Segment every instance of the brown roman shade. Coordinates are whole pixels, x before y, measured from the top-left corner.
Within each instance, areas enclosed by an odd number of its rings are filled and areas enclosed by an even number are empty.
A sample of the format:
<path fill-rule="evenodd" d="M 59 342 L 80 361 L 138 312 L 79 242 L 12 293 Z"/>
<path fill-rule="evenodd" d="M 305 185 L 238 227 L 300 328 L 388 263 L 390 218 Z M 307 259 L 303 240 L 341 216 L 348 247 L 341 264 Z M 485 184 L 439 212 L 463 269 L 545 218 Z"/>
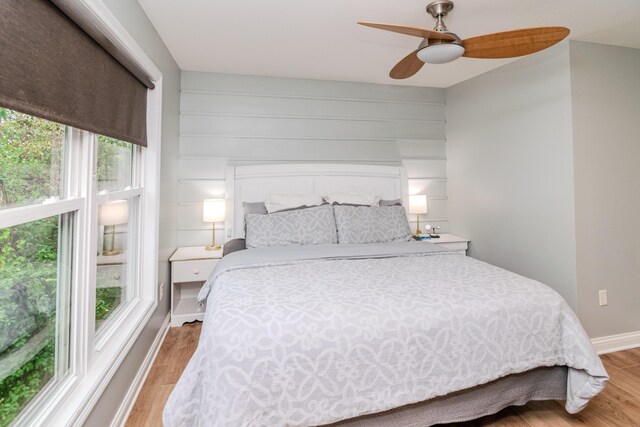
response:
<path fill-rule="evenodd" d="M 146 108 L 147 90 L 153 88 L 151 80 L 112 45 L 108 39 L 96 31 L 91 35 L 89 22 L 80 20 L 87 33 L 49 0 L 1 0 L 0 5 L 0 106 L 144 146 L 147 144 L 146 125 Z M 115 54 L 110 54 L 100 43 L 113 50 Z"/>

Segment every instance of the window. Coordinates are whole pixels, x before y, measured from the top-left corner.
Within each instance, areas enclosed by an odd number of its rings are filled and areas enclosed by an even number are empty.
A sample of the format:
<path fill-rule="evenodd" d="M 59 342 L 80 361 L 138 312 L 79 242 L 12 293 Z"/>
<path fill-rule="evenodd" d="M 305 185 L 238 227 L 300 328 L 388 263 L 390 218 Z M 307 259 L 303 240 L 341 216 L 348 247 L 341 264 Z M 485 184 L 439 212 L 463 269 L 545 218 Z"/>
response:
<path fill-rule="evenodd" d="M 145 230 L 141 218 L 144 210 L 145 192 L 143 170 L 146 149 L 130 143 L 76 129 L 0 107 L 0 427 L 17 420 L 25 422 L 55 400 L 60 399 L 101 363 L 108 366 L 106 355 L 117 350 L 142 319 L 142 313 L 150 313 L 153 307 L 155 262 L 141 261 L 145 238 L 156 230 Z"/>
<path fill-rule="evenodd" d="M 125 303 L 134 297 L 131 285 L 137 268 L 135 256 L 138 245 L 136 229 L 137 225 L 139 198 L 141 193 L 139 176 L 138 176 L 141 148 L 125 141 L 97 135 L 97 164 L 96 168 L 98 199 L 98 244 L 96 272 L 96 307 L 95 320 L 96 330 L 99 330 L 103 323 Z"/>
<path fill-rule="evenodd" d="M 65 198 L 64 189 L 65 126 L 6 109 L 0 109 L 0 208 L 7 214 L 18 206 L 25 213 L 31 211 L 38 219 L 21 221 L 13 226 L 0 228 L 0 425 L 6 425 L 42 390 L 58 382 L 67 373 L 69 356 L 70 305 L 73 219 L 74 212 L 71 208 L 63 209 L 64 213 L 50 216 L 46 205 L 55 210 L 55 203 Z"/>
<path fill-rule="evenodd" d="M 98 134 L 97 175 L 97 187 L 99 192 L 122 190 L 131 187 L 132 183 L 134 154 L 137 150 L 133 144 L 104 136 Z"/>
<path fill-rule="evenodd" d="M 3 56 L 12 59 L 1 64 L 0 84 L 0 298 L 0 425 L 82 425 L 95 403 L 154 312 L 158 301 L 158 220 L 161 116 L 162 112 L 162 73 L 101 0 L 71 2 L 55 0 L 42 2 L 16 1 L 3 3 L 0 26 L 4 35 Z M 102 210 L 126 204 L 126 220 L 118 223 L 100 216 Z M 59 54 L 51 51 L 52 38 L 60 46 L 72 47 Z"/>
<path fill-rule="evenodd" d="M 71 233 L 72 214 L 63 214 L 25 223 L 0 230 L 0 342 L 0 425 L 8 425 L 28 403 L 42 390 L 61 379 L 67 373 L 69 356 L 69 338 L 70 271 Z"/>
<path fill-rule="evenodd" d="M 45 199 L 59 197 L 62 191 L 62 171 L 64 155 L 65 126 L 0 107 L 0 209 L 27 204 L 41 202 Z"/>

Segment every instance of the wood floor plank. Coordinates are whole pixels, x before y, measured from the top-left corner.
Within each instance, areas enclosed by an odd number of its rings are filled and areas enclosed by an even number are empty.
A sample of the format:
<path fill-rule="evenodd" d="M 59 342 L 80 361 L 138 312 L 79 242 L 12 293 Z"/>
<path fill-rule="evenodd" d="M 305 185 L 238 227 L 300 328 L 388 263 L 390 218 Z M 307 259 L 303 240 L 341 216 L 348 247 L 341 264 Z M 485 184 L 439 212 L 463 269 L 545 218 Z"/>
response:
<path fill-rule="evenodd" d="M 151 408 L 156 397 L 157 389 L 157 384 L 163 377 L 163 373 L 160 365 L 155 365 L 154 363 L 147 377 L 139 395 L 128 419 L 126 425 L 141 426 L 145 424 L 145 421 L 148 417 L 150 408 Z"/>
<path fill-rule="evenodd" d="M 610 353 L 601 356 L 602 361 L 604 362 L 607 367 L 611 367 L 619 369 L 635 366 L 640 366 L 640 349 L 630 349 L 632 350 Z"/>
<path fill-rule="evenodd" d="M 158 387 L 156 394 L 150 409 L 150 413 L 145 422 L 144 427 L 155 427 L 162 426 L 162 413 L 168 399 L 175 385 L 164 385 Z"/>
<path fill-rule="evenodd" d="M 507 408 L 497 414 L 464 423 L 449 424 L 448 427 L 468 427 L 481 426 L 504 427 L 564 427 L 571 426 L 616 427 L 640 427 L 640 362 L 640 348 L 604 355 L 602 359 L 611 378 L 604 391 L 594 398 L 580 414 L 571 415 L 564 410 L 564 402 L 549 401 L 531 402 L 524 406 Z M 202 325 L 198 322 L 169 330 L 126 424 L 131 427 L 161 426 L 162 411 L 170 394 L 196 348 Z"/>
<path fill-rule="evenodd" d="M 605 403 L 601 401 L 594 401 L 589 403 L 591 411 L 596 411 L 600 414 L 606 414 L 606 418 L 603 420 L 610 426 L 618 426 L 623 427 L 636 426 L 640 425 L 640 399 L 633 399 L 622 402 L 618 402 L 613 404 Z"/>
<path fill-rule="evenodd" d="M 626 393 L 628 398 L 623 400 L 628 400 L 632 398 L 640 398 L 640 369 L 637 367 L 629 367 L 631 368 L 619 369 L 607 369 L 610 377 L 610 383 L 620 388 Z"/>
<path fill-rule="evenodd" d="M 610 381 L 605 387 L 606 388 L 591 401 L 594 402 L 601 402 L 603 406 L 612 405 L 616 403 L 626 401 L 634 397 L 626 390 L 619 387 L 614 383 Z"/>
<path fill-rule="evenodd" d="M 200 324 L 196 323 L 177 328 L 170 328 L 162 345 L 125 426 L 132 427 L 161 426 L 162 411 L 170 394 L 196 348 L 201 329 Z"/>

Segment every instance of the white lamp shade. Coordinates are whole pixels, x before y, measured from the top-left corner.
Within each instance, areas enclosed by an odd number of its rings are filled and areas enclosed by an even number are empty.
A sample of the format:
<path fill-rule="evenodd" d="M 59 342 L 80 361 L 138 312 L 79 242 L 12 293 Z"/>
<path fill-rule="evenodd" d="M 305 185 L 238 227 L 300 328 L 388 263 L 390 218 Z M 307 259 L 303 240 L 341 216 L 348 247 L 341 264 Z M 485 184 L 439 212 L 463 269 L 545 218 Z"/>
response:
<path fill-rule="evenodd" d="M 225 199 L 205 199 L 203 202 L 203 222 L 222 222 L 225 218 Z"/>
<path fill-rule="evenodd" d="M 457 44 L 449 43 L 444 43 L 428 46 L 418 51 L 417 55 L 420 60 L 426 63 L 433 64 L 444 64 L 455 60 L 461 57 L 465 51 L 464 47 Z"/>
<path fill-rule="evenodd" d="M 128 222 L 128 204 L 127 200 L 118 200 L 101 205 L 99 211 L 99 223 L 102 225 L 116 225 L 123 224 Z"/>
<path fill-rule="evenodd" d="M 427 195 L 411 195 L 409 199 L 409 213 L 414 214 L 424 214 L 428 213 L 427 202 Z"/>

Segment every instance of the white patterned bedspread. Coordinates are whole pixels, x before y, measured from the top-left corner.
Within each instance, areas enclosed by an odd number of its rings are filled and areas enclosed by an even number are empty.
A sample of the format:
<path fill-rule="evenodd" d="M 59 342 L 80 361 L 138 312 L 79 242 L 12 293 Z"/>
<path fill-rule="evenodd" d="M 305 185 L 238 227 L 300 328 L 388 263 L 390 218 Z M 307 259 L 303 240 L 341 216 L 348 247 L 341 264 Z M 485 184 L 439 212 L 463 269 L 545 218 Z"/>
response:
<path fill-rule="evenodd" d="M 334 245 L 241 251 L 224 257 L 200 296 L 209 298 L 199 345 L 164 409 L 164 426 L 291 426 L 324 424 L 426 400 L 541 366 L 565 365 L 569 367 L 566 409 L 572 413 L 580 411 L 604 386 L 608 377 L 583 328 L 562 297 L 543 284 L 468 257 L 444 252 L 425 242 L 378 245 Z"/>

